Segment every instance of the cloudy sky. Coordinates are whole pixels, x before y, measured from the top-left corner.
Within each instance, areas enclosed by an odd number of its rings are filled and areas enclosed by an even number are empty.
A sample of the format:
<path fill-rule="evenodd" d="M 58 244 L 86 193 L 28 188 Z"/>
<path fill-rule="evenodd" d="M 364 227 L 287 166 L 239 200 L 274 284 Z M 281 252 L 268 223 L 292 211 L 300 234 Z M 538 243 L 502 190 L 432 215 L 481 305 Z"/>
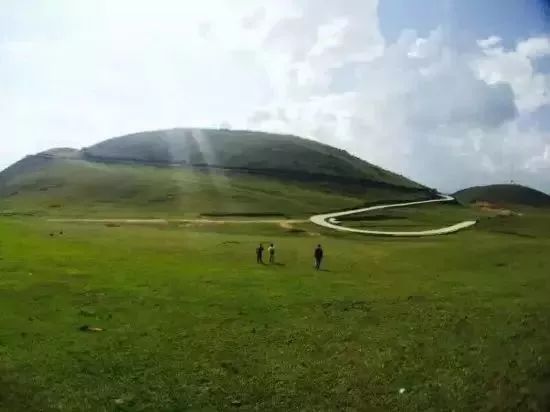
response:
<path fill-rule="evenodd" d="M 550 8 L 544 0 L 211 0 L 191 1 L 169 0 L 0 0 L 0 170 L 27 154 L 58 146 L 83 147 L 110 137 L 138 131 L 176 127 L 229 127 L 293 133 L 341 147 L 367 160 L 447 192 L 472 184 L 517 181 L 550 192 Z"/>

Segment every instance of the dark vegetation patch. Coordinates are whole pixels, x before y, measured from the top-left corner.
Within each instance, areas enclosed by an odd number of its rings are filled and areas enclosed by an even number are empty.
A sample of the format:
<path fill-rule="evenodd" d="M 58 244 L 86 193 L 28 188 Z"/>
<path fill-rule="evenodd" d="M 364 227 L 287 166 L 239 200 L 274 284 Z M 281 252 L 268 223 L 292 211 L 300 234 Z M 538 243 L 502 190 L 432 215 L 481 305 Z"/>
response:
<path fill-rule="evenodd" d="M 548 366 L 545 372 L 541 374 L 534 386 L 534 393 L 536 397 L 538 402 L 538 406 L 540 407 L 539 411 L 550 411 L 550 366 Z M 526 393 L 527 396 L 529 393 Z"/>
<path fill-rule="evenodd" d="M 24 411 L 42 411 L 47 412 L 55 410 L 49 406 L 45 398 L 33 385 L 31 381 L 18 382 L 16 374 L 4 368 L 0 365 L 0 410 L 13 412 Z M 0 356 L 2 348 L 0 344 Z"/>
<path fill-rule="evenodd" d="M 352 301 L 344 300 L 333 300 L 335 301 L 326 302 L 322 304 L 323 309 L 325 310 L 340 311 L 344 312 L 353 311 L 358 311 L 367 312 L 371 310 L 371 305 L 367 301 L 361 300 L 350 300 Z"/>
<path fill-rule="evenodd" d="M 293 229 L 289 229 L 285 232 L 289 233 L 294 234 L 302 234 L 307 233 L 307 231 L 303 229 L 297 228 L 291 228 Z"/>
<path fill-rule="evenodd" d="M 537 236 L 531 234 L 505 230 L 501 229 L 491 229 L 490 232 L 495 233 L 514 236 L 525 238 L 537 238 Z"/>
<path fill-rule="evenodd" d="M 41 214 L 40 212 L 36 211 L 19 211 L 3 210 L 5 211 L 0 210 L 0 216 L 14 217 L 17 216 L 36 216 Z"/>
<path fill-rule="evenodd" d="M 283 213 L 275 212 L 213 212 L 211 213 L 201 213 L 200 216 L 203 217 L 269 217 L 288 218 L 288 216 Z"/>

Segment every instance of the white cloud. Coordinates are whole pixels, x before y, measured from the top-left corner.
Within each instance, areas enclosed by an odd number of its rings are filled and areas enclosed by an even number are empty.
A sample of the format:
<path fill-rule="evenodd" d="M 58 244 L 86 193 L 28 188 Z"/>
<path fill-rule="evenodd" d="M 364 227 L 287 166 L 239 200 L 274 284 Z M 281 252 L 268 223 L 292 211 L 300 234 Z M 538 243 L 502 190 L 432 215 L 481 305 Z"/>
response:
<path fill-rule="evenodd" d="M 274 0 L 258 3 L 251 0 L 186 2 L 167 0 L 152 3 L 129 0 L 92 2 L 61 0 L 53 5 L 39 7 L 29 0 L 8 0 L 0 15 L 0 121 L 3 127 L 0 168 L 25 154 L 55 146 L 83 146 L 112 136 L 135 131 L 178 126 L 217 126 L 224 123 L 234 128 L 252 127 L 312 137 L 347 149 L 375 163 L 444 189 L 502 180 L 513 175 L 550 190 L 548 169 L 549 131 L 532 122 L 531 116 L 549 103 L 550 76 L 537 71 L 536 60 L 550 54 L 549 37 L 534 37 L 519 41 L 513 49 L 504 49 L 499 34 L 474 42 L 468 50 L 454 48 L 442 28 L 423 38 L 413 31 L 404 31 L 397 41 L 388 44 L 380 33 L 376 0 L 327 1 L 321 5 L 315 0 Z"/>
<path fill-rule="evenodd" d="M 477 43 L 479 47 L 483 48 L 487 48 L 494 47 L 500 44 L 502 40 L 500 37 L 496 36 L 493 35 L 485 39 L 478 40 Z"/>
<path fill-rule="evenodd" d="M 507 51 L 500 47 L 486 47 L 482 55 L 472 61 L 472 65 L 478 72 L 479 77 L 490 84 L 503 83 L 508 83 L 514 91 L 518 108 L 522 111 L 533 111 L 542 106 L 550 103 L 550 75 L 536 72 L 533 64 L 537 58 L 550 54 L 550 38 L 542 38 L 538 37 L 519 42 L 514 50 Z"/>
<path fill-rule="evenodd" d="M 549 75 L 535 72 L 533 60 L 545 54 L 545 41 L 534 38 L 518 43 L 515 50 L 505 51 L 500 47 L 501 39 L 495 36 L 480 41 L 468 50 L 457 51 L 451 47 L 442 30 L 436 30 L 424 39 L 412 31 L 407 31 L 393 44 L 366 42 L 354 26 L 359 21 L 346 20 L 345 15 L 328 26 L 319 24 L 325 30 L 334 32 L 329 48 L 320 49 L 317 41 L 309 41 L 311 50 L 289 58 L 291 67 L 308 67 L 307 78 L 312 80 L 307 89 L 303 83 L 289 83 L 285 93 L 262 109 L 261 119 L 251 118 L 251 125 L 271 130 L 314 136 L 329 143 L 342 146 L 369 160 L 437 187 L 454 190 L 461 186 L 484 182 L 508 180 L 512 174 L 550 189 L 550 178 L 534 178 L 535 169 L 533 161 L 550 141 L 547 134 L 538 130 L 525 131 L 521 126 L 525 115 L 548 103 Z M 340 73 L 345 71 L 349 87 L 341 91 L 333 90 Z M 348 44 L 365 45 L 363 55 L 360 47 L 350 54 Z M 377 20 L 362 22 L 362 26 L 377 27 Z M 285 121 L 274 114 L 285 109 Z M 338 64 L 316 64 L 324 59 Z M 353 55 L 369 56 L 362 59 L 349 59 Z"/>
<path fill-rule="evenodd" d="M 532 130 L 529 135 L 530 146 L 516 137 L 525 132 L 516 127 L 527 103 L 539 108 L 532 90 L 517 94 L 518 83 L 514 79 L 493 81 L 485 78 L 478 67 L 480 59 L 503 72 L 506 67 L 493 60 L 501 57 L 474 46 L 468 52 L 458 52 L 449 46 L 441 30 L 436 30 L 426 38 L 420 38 L 413 32 L 404 32 L 396 43 L 384 45 L 384 52 L 359 63 L 346 61 L 347 52 L 341 51 L 339 71 L 348 69 L 348 76 L 353 78 L 351 90 L 332 92 L 331 85 L 337 77 L 333 68 L 312 65 L 310 53 L 292 63 L 317 68 L 310 77 L 323 78 L 327 87 L 309 89 L 307 93 L 297 94 L 297 86 L 290 87 L 283 99 L 276 100 L 262 110 L 261 118 L 252 118 L 251 124 L 255 127 L 314 136 L 327 142 L 343 146 L 367 159 L 396 171 L 410 175 L 428 184 L 446 189 L 452 189 L 482 181 L 509 179 L 510 161 L 517 165 L 517 173 L 521 174 L 528 159 L 537 155 L 545 139 Z M 331 54 L 338 60 L 338 47 L 331 47 Z M 285 109 L 285 121 L 274 114 Z M 527 81 L 535 81 L 532 76 L 521 73 Z M 529 150 L 518 150 L 516 146 L 529 147 Z"/>
<path fill-rule="evenodd" d="M 517 51 L 519 54 L 529 58 L 536 58 L 546 56 L 550 54 L 550 38 L 546 37 L 533 37 L 521 42 L 517 46 Z"/>
<path fill-rule="evenodd" d="M 173 0 L 158 1 L 152 8 L 147 2 L 121 1 L 60 1 L 48 7 L 31 8 L 31 2 L 23 0 L 7 5 L 0 15 L 0 27 L 5 19 L 14 26 L 0 42 L 0 122 L 3 126 L 0 167 L 6 166 L 24 155 L 54 146 L 82 146 L 122 133 L 183 125 L 198 126 L 214 126 L 227 119 L 234 125 L 245 126 L 247 116 L 271 94 L 266 71 L 254 52 L 262 40 L 255 32 L 250 32 L 241 27 L 241 21 L 256 4 L 250 1 L 227 2 L 212 0 L 191 5 Z M 286 15 L 286 9 L 281 2 L 277 8 L 278 18 Z"/>

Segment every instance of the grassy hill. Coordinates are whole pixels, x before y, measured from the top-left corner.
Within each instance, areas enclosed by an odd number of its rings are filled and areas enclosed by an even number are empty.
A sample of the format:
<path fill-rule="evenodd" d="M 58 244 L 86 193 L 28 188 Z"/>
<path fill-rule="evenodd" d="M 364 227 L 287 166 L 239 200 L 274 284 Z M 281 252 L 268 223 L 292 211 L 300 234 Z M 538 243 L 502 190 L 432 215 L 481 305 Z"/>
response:
<path fill-rule="evenodd" d="M 528 187 L 514 184 L 495 184 L 497 185 L 480 186 L 468 188 L 455 193 L 455 197 L 463 203 L 488 202 L 501 205 L 518 205 L 538 207 L 550 206 L 550 196 L 544 193 Z"/>
<path fill-rule="evenodd" d="M 244 170 L 257 173 L 290 175 L 294 178 L 311 179 L 318 177 L 331 177 L 344 181 L 367 181 L 374 184 L 418 189 L 422 186 L 404 177 L 387 171 L 357 158 L 342 150 L 313 141 L 293 136 L 247 131 L 238 131 L 203 129 L 173 129 L 169 130 L 139 133 L 108 140 L 83 150 L 82 154 L 85 159 L 100 161 L 135 162 L 142 164 L 198 166 L 207 166 L 213 168 Z"/>
<path fill-rule="evenodd" d="M 29 156 L 0 173 L 0 210 L 54 214 L 67 216 L 89 215 L 141 217 L 212 214 L 269 214 L 300 216 L 323 211 L 347 208 L 382 199 L 400 200 L 431 197 L 432 191 L 405 178 L 372 165 L 335 148 L 297 137 L 250 132 L 176 129 L 167 131 L 141 133 L 112 139 L 82 150 L 66 148 L 50 150 L 37 155 Z"/>

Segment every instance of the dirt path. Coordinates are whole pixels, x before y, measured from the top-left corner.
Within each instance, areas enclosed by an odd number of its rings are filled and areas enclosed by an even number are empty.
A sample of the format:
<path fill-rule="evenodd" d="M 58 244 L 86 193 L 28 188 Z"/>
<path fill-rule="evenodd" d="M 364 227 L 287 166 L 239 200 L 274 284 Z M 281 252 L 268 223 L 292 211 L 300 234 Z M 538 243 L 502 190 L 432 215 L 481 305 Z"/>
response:
<path fill-rule="evenodd" d="M 120 218 L 112 219 L 103 219 L 59 218 L 54 219 L 48 219 L 49 222 L 66 223 L 102 223 L 125 224 L 159 224 L 178 223 L 201 224 L 245 224 L 249 223 L 258 224 L 277 224 L 284 228 L 292 228 L 292 224 L 307 223 L 309 220 L 289 219 L 280 220 L 272 219 L 264 219 L 260 220 L 244 219 L 124 219 Z"/>
<path fill-rule="evenodd" d="M 357 233 L 372 235 L 402 237 L 411 237 L 439 235 L 453 233 L 475 225 L 478 221 L 465 221 L 446 227 L 421 231 L 412 231 L 408 232 L 402 231 L 380 231 L 352 228 L 339 225 L 337 218 L 354 214 L 384 209 L 441 202 L 453 201 L 455 199 L 450 196 L 444 195 L 439 199 L 394 204 L 380 205 L 347 211 L 311 216 L 310 221 L 317 225 L 336 230 Z"/>

